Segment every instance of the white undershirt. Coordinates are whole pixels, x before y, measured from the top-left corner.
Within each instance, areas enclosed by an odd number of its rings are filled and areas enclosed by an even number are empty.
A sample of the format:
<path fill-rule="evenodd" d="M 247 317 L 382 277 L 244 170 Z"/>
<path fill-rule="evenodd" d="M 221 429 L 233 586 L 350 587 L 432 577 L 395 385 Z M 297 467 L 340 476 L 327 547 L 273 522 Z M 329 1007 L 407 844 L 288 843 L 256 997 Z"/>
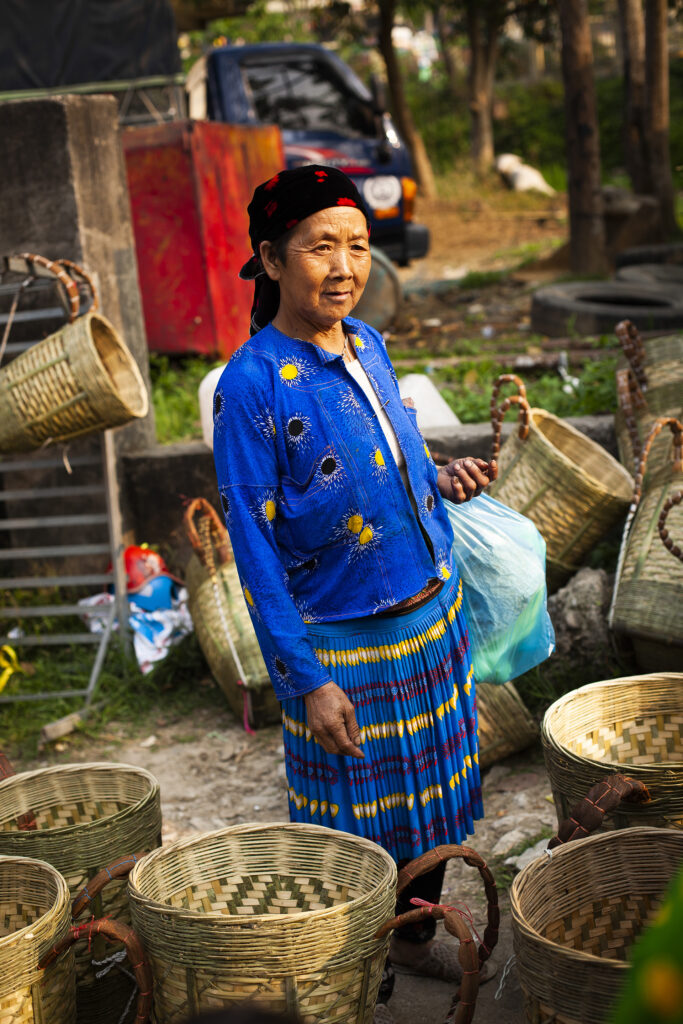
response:
<path fill-rule="evenodd" d="M 384 434 L 392 455 L 401 475 L 402 480 L 410 497 L 411 493 L 405 460 L 395 432 L 388 416 L 380 402 L 373 386 L 360 360 L 356 359 L 345 364 L 347 370 L 362 389 L 372 406 L 380 426 Z"/>

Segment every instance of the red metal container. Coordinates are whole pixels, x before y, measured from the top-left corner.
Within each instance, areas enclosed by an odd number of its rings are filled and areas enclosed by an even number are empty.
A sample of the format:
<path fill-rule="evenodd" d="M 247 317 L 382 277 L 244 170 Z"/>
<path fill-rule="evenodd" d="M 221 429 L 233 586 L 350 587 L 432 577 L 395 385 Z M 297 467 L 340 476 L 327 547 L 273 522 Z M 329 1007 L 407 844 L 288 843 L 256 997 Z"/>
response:
<path fill-rule="evenodd" d="M 227 358 L 248 336 L 253 287 L 238 279 L 239 269 L 251 253 L 246 209 L 255 187 L 285 166 L 280 132 L 276 126 L 246 126 L 198 121 L 183 121 L 125 130 L 122 135 L 130 193 L 141 291 L 149 349 L 168 354 L 198 354 Z"/>

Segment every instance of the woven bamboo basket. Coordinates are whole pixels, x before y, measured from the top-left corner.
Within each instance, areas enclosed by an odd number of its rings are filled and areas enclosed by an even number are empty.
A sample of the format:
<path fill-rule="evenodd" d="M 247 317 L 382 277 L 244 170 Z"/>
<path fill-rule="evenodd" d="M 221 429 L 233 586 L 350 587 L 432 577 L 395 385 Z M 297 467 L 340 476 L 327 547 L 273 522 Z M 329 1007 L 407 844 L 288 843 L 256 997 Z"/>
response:
<path fill-rule="evenodd" d="M 281 710 L 273 689 L 250 617 L 232 552 L 227 531 L 208 501 L 199 497 L 189 504 L 184 517 L 186 530 L 195 552 L 186 568 L 186 583 L 189 595 L 188 604 L 198 640 L 214 677 L 223 691 L 234 714 L 250 726 L 273 724 L 281 721 Z"/>
<path fill-rule="evenodd" d="M 74 957 L 70 950 L 63 952 L 47 970 L 40 970 L 39 964 L 48 951 L 68 933 L 70 925 L 70 898 L 67 883 L 56 870 L 42 861 L 17 857 L 0 857 L 0 1021 L 9 1024 L 75 1024 L 76 1016 Z"/>
<path fill-rule="evenodd" d="M 643 669 L 663 671 L 679 669 L 683 663 L 683 552 L 679 545 L 683 545 L 683 424 L 672 418 L 661 418 L 655 422 L 644 446 L 630 511 L 624 531 L 609 622 L 616 632 L 628 634 L 633 644 L 638 662 Z M 669 430 L 674 434 L 673 462 L 648 478 L 646 489 L 644 483 L 650 448 L 658 435 Z"/>
<path fill-rule="evenodd" d="M 241 825 L 177 842 L 147 856 L 130 872 L 129 887 L 133 924 L 147 952 L 154 978 L 154 1007 L 157 1024 L 181 1024 L 193 1013 L 252 1000 L 276 1012 L 297 1011 L 304 1024 L 370 1024 L 389 941 L 372 937 L 394 911 L 397 873 L 393 859 L 376 844 L 349 834 L 311 825 L 277 823 L 273 825 Z"/>
<path fill-rule="evenodd" d="M 629 320 L 618 323 L 615 330 L 624 353 L 618 364 L 617 373 L 618 410 L 614 417 L 620 460 L 636 473 L 646 438 L 655 419 L 663 416 L 680 418 L 683 413 L 683 335 L 674 335 L 643 341 L 636 327 Z M 654 443 L 648 461 L 648 472 L 653 475 L 670 460 L 671 439 L 667 434 L 660 434 Z"/>
<path fill-rule="evenodd" d="M 514 880 L 510 896 L 515 954 L 529 1023 L 541 1024 L 605 1024 L 631 968 L 628 959 L 630 947 L 656 915 L 666 889 L 683 861 L 683 831 L 639 827 L 607 832 L 574 841 L 532 861 Z"/>
<path fill-rule="evenodd" d="M 568 817 L 571 809 L 592 784 L 617 772 L 623 772 L 645 784 L 651 796 L 647 804 L 622 804 L 606 823 L 604 827 L 622 828 L 641 825 L 683 829 L 683 672 L 626 677 L 588 684 L 558 699 L 545 713 L 541 733 L 545 759 L 559 821 Z"/>
<path fill-rule="evenodd" d="M 485 768 L 512 754 L 525 749 L 535 742 L 539 733 L 538 726 L 524 704 L 512 682 L 500 685 L 477 682 L 478 742 L 480 768 Z"/>
<path fill-rule="evenodd" d="M 492 457 L 498 461 L 498 478 L 489 490 L 492 496 L 532 519 L 546 541 L 549 588 L 555 589 L 577 570 L 586 554 L 627 511 L 634 483 L 626 470 L 600 446 L 562 420 L 543 410 L 529 407 L 523 382 L 515 375 L 502 375 L 494 384 L 491 406 L 494 439 Z M 501 428 L 505 413 L 514 403 L 520 410 L 520 430 L 500 447 Z M 505 382 L 515 382 L 519 393 L 498 404 L 499 388 Z"/>
<path fill-rule="evenodd" d="M 111 323 L 98 313 L 89 312 L 25 351 L 0 370 L 0 453 L 31 451 L 49 442 L 62 442 L 96 431 L 115 427 L 148 414 L 148 397 L 144 382 L 134 359 Z"/>
<path fill-rule="evenodd" d="M 54 767 L 15 775 L 0 782 L 0 854 L 36 857 L 53 865 L 65 878 L 73 898 L 99 870 L 117 858 L 133 852 L 153 850 L 160 844 L 161 814 L 158 783 L 150 773 L 134 766 L 111 763 L 96 763 Z M 130 979 L 116 966 L 97 980 L 92 961 L 103 961 L 111 955 L 103 940 L 95 939 L 91 949 L 80 947 L 76 955 L 78 1024 L 118 1024 L 129 1001 L 132 987 Z M 96 917 L 108 915 L 126 924 L 130 919 L 125 879 L 112 884 L 92 906 Z M 19 819 L 31 813 L 36 826 L 23 824 L 20 828 Z M 133 1008 L 124 1021 L 134 1020 Z"/>

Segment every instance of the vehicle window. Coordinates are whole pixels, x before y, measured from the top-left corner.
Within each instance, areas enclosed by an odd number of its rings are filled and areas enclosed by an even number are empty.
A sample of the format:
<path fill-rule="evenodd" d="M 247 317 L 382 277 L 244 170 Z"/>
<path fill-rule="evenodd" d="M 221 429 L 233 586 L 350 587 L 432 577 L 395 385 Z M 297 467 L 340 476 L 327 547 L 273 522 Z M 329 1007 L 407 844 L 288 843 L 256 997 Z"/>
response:
<path fill-rule="evenodd" d="M 283 130 L 336 131 L 344 135 L 373 137 L 376 133 L 371 109 L 368 104 L 353 96 L 336 77 L 333 70 L 323 62 L 307 58 L 296 60 L 262 63 L 242 63 L 242 73 L 258 121 L 277 124 Z"/>

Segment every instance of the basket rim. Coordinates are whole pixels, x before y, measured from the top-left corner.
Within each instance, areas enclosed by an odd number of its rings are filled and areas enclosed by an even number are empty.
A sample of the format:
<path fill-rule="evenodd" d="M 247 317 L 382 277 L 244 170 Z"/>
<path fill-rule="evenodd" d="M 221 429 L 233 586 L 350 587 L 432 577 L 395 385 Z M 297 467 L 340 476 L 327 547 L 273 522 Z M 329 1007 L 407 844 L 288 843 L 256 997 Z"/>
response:
<path fill-rule="evenodd" d="M 48 862 L 35 858 L 7 855 L 0 855 L 0 865 L 8 862 L 25 866 L 30 865 L 52 875 L 57 883 L 57 890 L 54 902 L 44 912 L 36 921 L 6 935 L 0 937 L 0 952 L 17 942 L 25 939 L 43 923 L 45 918 L 51 915 L 57 916 L 70 906 L 71 898 L 68 885 L 62 874 Z"/>
<path fill-rule="evenodd" d="M 634 686 L 649 681 L 660 680 L 673 683 L 683 684 L 683 673 L 663 672 L 636 675 L 606 680 L 601 680 L 586 684 L 561 696 L 546 710 L 541 725 L 541 735 L 542 743 L 562 753 L 563 756 L 603 768 L 607 765 L 625 769 L 627 772 L 660 773 L 683 769 L 683 761 L 654 762 L 646 765 L 634 765 L 627 762 L 612 761 L 605 758 L 597 759 L 578 754 L 556 738 L 552 729 L 552 719 L 574 700 L 596 691 L 630 684 Z"/>
<path fill-rule="evenodd" d="M 129 815 L 142 805 L 159 794 L 159 782 L 151 772 L 141 767 L 125 763 L 113 762 L 85 762 L 73 764 L 53 766 L 15 774 L 0 781 L 0 802 L 4 791 L 38 777 L 43 778 L 47 775 L 58 775 L 67 772 L 74 774 L 84 771 L 101 771 L 124 770 L 126 774 L 141 776 L 151 783 L 149 790 L 140 798 L 123 809 L 96 819 L 91 825 L 100 827 L 121 817 Z M 70 832 L 83 829 L 83 822 L 70 825 L 25 832 L 28 841 L 38 836 L 47 836 L 68 835 Z M 23 834 L 17 832 L 15 838 Z"/>
<path fill-rule="evenodd" d="M 104 325 L 109 332 L 116 347 L 126 361 L 128 370 L 136 380 L 142 399 L 141 411 L 133 411 L 132 407 L 127 401 L 121 400 L 133 414 L 134 418 L 143 418 L 148 414 L 150 401 L 149 394 L 137 361 L 112 322 L 97 309 L 86 313 L 75 322 L 89 322 L 98 321 Z M 102 373 L 109 379 L 109 373 L 100 355 L 97 345 L 92 339 L 92 355 Z"/>
<path fill-rule="evenodd" d="M 633 493 L 634 481 L 629 471 L 598 443 L 580 431 L 565 420 L 539 407 L 532 407 L 529 411 L 530 429 L 534 431 L 535 437 L 565 465 L 582 478 L 590 482 L 591 487 L 604 495 L 619 498 L 613 491 L 606 487 L 600 479 L 587 473 L 580 464 L 570 459 L 558 448 L 551 444 L 534 421 L 544 418 L 558 424 L 608 463 L 610 467 L 621 475 L 625 483 L 628 482 L 630 495 L 628 499 L 622 499 L 628 502 Z"/>
<path fill-rule="evenodd" d="M 244 823 L 190 836 L 160 847 L 145 855 L 133 868 L 128 877 L 128 897 L 139 906 L 181 920 L 222 921 L 227 927 L 252 929 L 257 925 L 268 924 L 272 926 L 276 919 L 278 926 L 286 927 L 306 921 L 315 921 L 340 908 L 330 907 L 281 915 L 264 914 L 244 915 L 227 915 L 217 911 L 196 911 L 171 906 L 146 895 L 138 886 L 139 876 L 144 873 L 155 860 L 223 836 L 246 835 L 275 829 L 293 833 L 326 835 L 331 840 L 338 838 L 350 839 L 364 847 L 366 851 L 385 861 L 389 871 L 389 881 L 395 888 L 397 873 L 396 863 L 388 852 L 372 841 L 347 832 L 307 823 L 280 822 Z M 347 910 L 376 895 L 384 883 L 380 883 L 344 905 Z"/>
<path fill-rule="evenodd" d="M 603 844 L 617 843 L 625 837 L 634 839 L 641 838 L 671 838 L 681 843 L 683 852 L 683 832 L 678 829 L 669 829 L 646 826 L 635 826 L 630 828 L 590 835 L 546 852 L 546 858 L 540 855 L 518 873 L 510 887 L 509 902 L 513 928 L 525 933 L 527 937 L 551 950 L 560 952 L 569 959 L 586 964 L 607 965 L 612 969 L 629 970 L 632 966 L 631 962 L 608 957 L 600 956 L 580 950 L 572 949 L 547 938 L 531 925 L 521 911 L 519 890 L 524 883 L 545 869 L 550 861 L 573 855 L 573 851 L 590 844 Z"/>

